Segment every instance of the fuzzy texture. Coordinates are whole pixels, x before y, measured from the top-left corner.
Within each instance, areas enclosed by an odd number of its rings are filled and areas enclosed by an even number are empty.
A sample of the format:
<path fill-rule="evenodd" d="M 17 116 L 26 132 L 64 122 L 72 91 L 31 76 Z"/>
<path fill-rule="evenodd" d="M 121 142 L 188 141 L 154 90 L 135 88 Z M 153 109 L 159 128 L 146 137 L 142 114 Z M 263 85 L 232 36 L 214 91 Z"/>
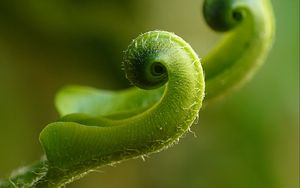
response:
<path fill-rule="evenodd" d="M 45 151 L 47 157 L 49 168 L 46 176 L 36 185 L 62 186 L 67 180 L 79 177 L 86 172 L 107 164 L 159 151 L 169 146 L 188 130 L 195 119 L 201 106 L 204 95 L 204 78 L 202 68 L 198 57 L 189 45 L 180 38 L 172 33 L 161 31 L 153 31 L 141 35 L 132 42 L 125 54 L 124 66 L 127 78 L 135 85 L 142 88 L 152 88 L 159 87 L 167 82 L 162 98 L 152 106 L 139 114 L 116 119 L 91 116 L 87 114 L 73 114 L 63 117 L 60 121 L 48 125 L 40 134 L 40 140 Z M 158 72 L 152 71 L 159 62 Z"/>

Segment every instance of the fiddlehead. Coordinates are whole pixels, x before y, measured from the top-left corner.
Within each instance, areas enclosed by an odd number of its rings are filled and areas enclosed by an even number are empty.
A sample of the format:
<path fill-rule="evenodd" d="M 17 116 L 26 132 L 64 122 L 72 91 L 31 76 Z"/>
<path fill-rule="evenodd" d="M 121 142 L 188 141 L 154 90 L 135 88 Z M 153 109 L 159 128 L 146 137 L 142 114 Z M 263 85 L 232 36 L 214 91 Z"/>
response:
<path fill-rule="evenodd" d="M 240 86 L 244 82 L 248 80 L 255 72 L 263 62 L 273 43 L 274 31 L 274 21 L 272 9 L 269 0 L 261 0 L 257 1 L 249 0 L 230 0 L 226 1 L 222 0 L 206 0 L 203 7 L 204 18 L 210 27 L 217 32 L 225 32 L 226 34 L 220 42 L 208 55 L 204 57 L 202 64 L 205 72 L 205 79 L 207 91 L 206 98 L 208 101 L 221 95 L 229 90 Z"/>
<path fill-rule="evenodd" d="M 127 78 L 134 84 L 139 87 L 146 89 L 152 89 L 160 87 L 164 85 L 162 89 L 155 90 L 158 92 L 163 92 L 161 99 L 156 103 L 138 114 L 129 116 L 124 115 L 113 118 L 97 117 L 87 114 L 71 114 L 61 118 L 59 121 L 50 124 L 40 133 L 40 140 L 46 154 L 47 160 L 45 163 L 47 170 L 46 174 L 37 181 L 33 187 L 59 187 L 81 176 L 87 172 L 100 166 L 109 164 L 151 153 L 159 151 L 169 146 L 177 141 L 179 137 L 187 131 L 198 115 L 204 95 L 204 78 L 202 68 L 198 57 L 189 45 L 179 37 L 171 33 L 160 31 L 153 31 L 139 36 L 128 48 L 125 54 L 124 67 Z M 126 102 L 130 104 L 131 100 Z"/>
<path fill-rule="evenodd" d="M 197 56 L 188 44 L 174 34 L 158 31 L 147 33 L 138 37 L 129 47 L 126 53 L 124 63 L 125 71 L 128 79 L 137 86 L 146 89 L 152 89 L 160 86 L 167 82 L 163 95 L 159 102 L 140 114 L 127 118 L 115 120 L 104 118 L 97 118 L 84 114 L 72 114 L 62 118 L 59 122 L 53 123 L 47 126 L 41 133 L 40 138 L 42 144 L 45 150 L 49 165 L 49 171 L 47 175 L 51 177 L 50 180 L 57 179 L 57 175 L 68 179 L 82 173 L 99 166 L 157 151 L 163 149 L 176 141 L 189 127 L 197 116 L 204 94 L 204 79 L 201 66 Z M 45 183 L 59 185 L 66 181 L 63 178 L 59 180 Z"/>

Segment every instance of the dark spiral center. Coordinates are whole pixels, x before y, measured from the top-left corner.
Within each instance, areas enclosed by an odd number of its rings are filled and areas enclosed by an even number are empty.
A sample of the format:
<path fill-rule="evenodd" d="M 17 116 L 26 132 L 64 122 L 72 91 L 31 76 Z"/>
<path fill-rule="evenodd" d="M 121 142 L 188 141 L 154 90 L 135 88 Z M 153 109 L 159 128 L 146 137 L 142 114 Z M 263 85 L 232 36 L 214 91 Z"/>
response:
<path fill-rule="evenodd" d="M 166 72 L 166 70 L 165 66 L 158 62 L 156 62 L 152 64 L 151 68 L 151 72 L 153 76 L 160 76 Z"/>
<path fill-rule="evenodd" d="M 232 16 L 234 20 L 239 21 L 241 21 L 243 19 L 243 15 L 242 12 L 241 12 L 237 10 L 236 10 L 232 12 Z"/>

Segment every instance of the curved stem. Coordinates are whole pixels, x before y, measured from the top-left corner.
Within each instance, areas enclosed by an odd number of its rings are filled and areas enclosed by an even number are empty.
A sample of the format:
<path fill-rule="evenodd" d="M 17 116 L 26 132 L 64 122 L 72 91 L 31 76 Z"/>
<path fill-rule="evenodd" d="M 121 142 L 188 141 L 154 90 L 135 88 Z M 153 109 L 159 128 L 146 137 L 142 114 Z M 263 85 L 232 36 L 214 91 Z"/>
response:
<path fill-rule="evenodd" d="M 69 180 L 80 176 L 84 173 L 100 166 L 158 151 L 167 147 L 178 139 L 189 127 L 196 118 L 201 105 L 204 94 L 204 79 L 202 70 L 199 59 L 190 46 L 180 38 L 173 34 L 166 32 L 156 31 L 144 34 L 140 36 L 130 45 L 125 62 L 125 69 L 127 76 L 133 83 L 145 88 L 151 88 L 155 85 L 161 85 L 161 78 L 157 78 L 151 74 L 147 76 L 148 68 L 155 63 L 159 62 L 166 70 L 168 80 L 163 96 L 157 104 L 142 113 L 129 118 L 114 120 L 110 119 L 90 117 L 87 115 L 73 114 L 66 117 L 55 123 L 50 124 L 41 132 L 40 139 L 48 160 L 49 169 L 46 176 L 37 185 L 47 184 L 53 187 L 64 185 Z"/>
<path fill-rule="evenodd" d="M 125 56 L 124 65 L 127 78 L 134 84 L 142 88 L 149 89 L 159 87 L 166 82 L 161 99 L 151 107 L 139 114 L 128 117 L 115 119 L 91 116 L 87 114 L 73 114 L 65 116 L 57 122 L 49 124 L 40 134 L 40 140 L 47 156 L 47 160 L 44 164 L 47 168 L 47 172 L 31 187 L 60 187 L 82 176 L 88 172 L 101 166 L 144 155 L 159 151 L 166 148 L 175 143 L 189 128 L 197 117 L 204 95 L 204 78 L 200 61 L 196 54 L 188 44 L 179 37 L 171 33 L 160 31 L 153 31 L 139 36 L 129 47 Z"/>

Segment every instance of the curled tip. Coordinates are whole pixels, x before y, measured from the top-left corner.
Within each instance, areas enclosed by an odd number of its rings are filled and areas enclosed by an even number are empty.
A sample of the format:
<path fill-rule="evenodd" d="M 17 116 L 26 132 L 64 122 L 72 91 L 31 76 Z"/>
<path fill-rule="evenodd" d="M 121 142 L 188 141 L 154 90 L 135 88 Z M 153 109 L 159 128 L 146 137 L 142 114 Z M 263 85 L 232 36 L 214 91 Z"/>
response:
<path fill-rule="evenodd" d="M 216 31 L 221 31 L 219 32 L 227 31 L 233 28 L 242 21 L 245 15 L 244 14 L 243 10 L 238 8 L 234 6 L 234 0 L 225 1 L 223 0 L 205 0 L 203 7 L 203 12 L 205 20 L 210 27 Z"/>
<path fill-rule="evenodd" d="M 125 53 L 123 65 L 125 70 L 126 77 L 132 84 L 140 88 L 145 89 L 152 89 L 157 88 L 161 86 L 167 82 L 168 78 L 167 68 L 162 61 L 158 59 L 161 53 L 167 46 L 166 41 L 158 35 L 165 34 L 163 32 L 152 31 L 141 35 L 139 37 L 132 41 Z"/>

